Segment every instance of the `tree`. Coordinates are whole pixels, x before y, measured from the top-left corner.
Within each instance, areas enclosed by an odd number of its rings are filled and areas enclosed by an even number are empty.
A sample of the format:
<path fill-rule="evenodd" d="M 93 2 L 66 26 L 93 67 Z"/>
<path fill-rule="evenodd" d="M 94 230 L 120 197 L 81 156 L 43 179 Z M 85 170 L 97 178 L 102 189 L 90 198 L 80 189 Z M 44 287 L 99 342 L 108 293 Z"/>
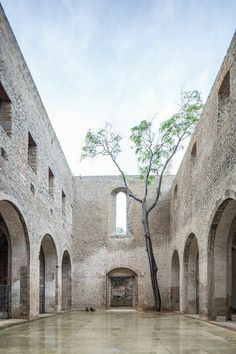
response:
<path fill-rule="evenodd" d="M 149 215 L 156 206 L 160 198 L 163 177 L 169 166 L 174 155 L 183 145 L 183 141 L 187 138 L 191 136 L 198 121 L 203 107 L 201 96 L 197 90 L 181 92 L 178 110 L 175 114 L 161 124 L 157 132 L 153 130 L 153 121 L 143 120 L 136 126 L 131 129 L 130 139 L 135 153 L 137 157 L 140 177 L 143 182 L 143 193 L 142 197 L 136 196 L 129 187 L 127 179 L 125 174 L 117 161 L 117 157 L 121 150 L 120 144 L 122 137 L 115 132 L 110 123 L 106 123 L 105 128 L 95 131 L 89 130 L 86 135 L 85 144 L 82 149 L 81 160 L 88 157 L 109 156 L 114 163 L 121 174 L 127 195 L 132 198 L 141 205 L 143 230 L 148 258 L 154 298 L 154 309 L 159 312 L 161 308 L 161 299 L 157 277 L 157 272 L 158 268 L 153 252 L 152 237 L 150 233 L 149 220 Z M 149 190 L 149 186 L 152 182 L 156 183 L 156 187 L 152 202 L 147 203 Z"/>

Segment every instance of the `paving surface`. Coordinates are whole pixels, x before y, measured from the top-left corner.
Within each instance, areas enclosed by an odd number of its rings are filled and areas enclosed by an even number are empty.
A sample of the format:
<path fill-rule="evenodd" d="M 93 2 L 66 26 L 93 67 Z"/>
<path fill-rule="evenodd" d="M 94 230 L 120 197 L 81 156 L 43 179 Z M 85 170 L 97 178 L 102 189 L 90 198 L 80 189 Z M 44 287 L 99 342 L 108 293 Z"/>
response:
<path fill-rule="evenodd" d="M 195 353 L 236 353 L 236 332 L 232 331 L 177 314 L 162 314 L 121 311 L 101 312 L 96 311 L 95 313 L 79 312 L 67 313 L 26 323 L 10 328 L 4 329 L 0 331 L 0 353 L 20 353 L 25 354 L 44 353 L 64 353 L 68 354 L 72 353 L 87 354 L 145 354 L 186 353 L 190 354 Z"/>

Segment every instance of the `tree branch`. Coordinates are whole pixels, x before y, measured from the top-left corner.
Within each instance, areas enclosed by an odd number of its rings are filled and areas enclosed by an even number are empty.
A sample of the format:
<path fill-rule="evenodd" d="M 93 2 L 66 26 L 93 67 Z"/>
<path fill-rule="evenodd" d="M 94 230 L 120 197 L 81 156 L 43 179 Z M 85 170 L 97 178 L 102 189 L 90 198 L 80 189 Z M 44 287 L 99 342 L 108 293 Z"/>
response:
<path fill-rule="evenodd" d="M 159 179 L 157 188 L 156 195 L 155 199 L 152 205 L 148 208 L 147 213 L 148 214 L 152 211 L 155 206 L 156 206 L 160 196 L 160 192 L 163 176 L 166 169 L 169 163 L 176 152 L 185 134 L 185 132 L 184 132 L 179 139 L 176 145 L 171 154 L 166 161 L 164 165 L 161 173 Z"/>

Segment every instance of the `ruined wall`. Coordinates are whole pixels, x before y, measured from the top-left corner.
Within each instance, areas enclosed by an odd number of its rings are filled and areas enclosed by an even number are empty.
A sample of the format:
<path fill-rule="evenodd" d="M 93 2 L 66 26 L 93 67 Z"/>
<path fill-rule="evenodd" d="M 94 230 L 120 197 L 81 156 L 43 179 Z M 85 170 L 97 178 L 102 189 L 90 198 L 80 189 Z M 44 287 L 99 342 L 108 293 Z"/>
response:
<path fill-rule="evenodd" d="M 116 237 L 114 232 L 116 191 L 123 187 L 122 179 L 118 176 L 95 176 L 91 177 L 74 177 L 73 231 L 74 265 L 74 276 L 73 298 L 75 307 L 83 308 L 91 306 L 101 308 L 109 306 L 109 299 L 107 279 L 107 274 L 115 268 L 128 268 L 137 274 L 138 290 L 138 308 L 149 308 L 153 306 L 152 288 L 150 282 L 147 254 L 145 248 L 141 218 L 140 204 L 130 199 L 128 201 L 128 237 Z M 166 255 L 169 243 L 169 201 L 167 193 L 173 177 L 166 177 L 163 186 L 163 197 L 158 209 L 154 209 L 151 218 L 151 228 L 157 261 L 159 268 L 158 276 L 163 300 L 163 308 L 169 307 L 169 288 L 166 276 L 170 271 Z M 134 175 L 128 177 L 130 187 L 137 195 L 142 196 L 142 185 Z"/>
<path fill-rule="evenodd" d="M 61 264 L 63 251 L 67 249 L 71 254 L 72 196 L 72 175 L 34 83 L 1 6 L 0 7 L 0 81 L 1 85 L 0 112 L 0 211 L 8 227 L 12 229 L 14 223 L 16 240 L 11 239 L 13 252 L 20 233 L 24 234 L 21 244 L 25 242 L 27 251 L 14 255 L 14 259 L 26 258 L 23 265 L 13 264 L 17 272 L 22 271 L 24 266 L 31 269 L 27 274 L 27 283 L 23 288 L 23 273 L 20 280 L 17 274 L 12 274 L 12 284 L 15 295 L 15 306 L 20 310 L 19 296 L 24 292 L 24 288 L 30 288 L 30 309 L 26 309 L 26 316 L 29 311 L 31 317 L 38 316 L 39 268 L 39 256 L 41 240 L 46 233 L 52 236 L 57 254 L 57 268 L 55 274 L 57 285 L 57 309 L 60 310 L 61 296 Z M 37 162 L 35 156 L 28 156 L 29 140 L 29 133 L 37 147 Z M 49 166 L 54 175 L 54 188 L 53 193 L 49 194 L 48 170 Z M 24 232 L 17 229 L 16 219 L 18 215 L 24 226 Z M 62 206 L 62 189 L 65 195 L 63 209 Z M 15 316 L 21 315 L 15 310 Z M 13 210 L 18 210 L 16 215 Z M 28 159 L 31 159 L 32 167 Z M 34 155 L 34 148 L 31 153 Z"/>
<path fill-rule="evenodd" d="M 196 236 L 199 250 L 199 299 L 200 315 L 207 317 L 209 312 L 209 300 L 213 295 L 209 292 L 212 275 L 209 265 L 209 249 L 208 244 L 210 229 L 214 214 L 221 203 L 229 197 L 235 198 L 236 186 L 236 75 L 236 35 L 231 44 L 206 103 L 201 119 L 192 138 L 171 189 L 171 236 L 169 253 L 167 255 L 170 262 L 175 248 L 178 252 L 180 259 L 181 310 L 186 311 L 186 282 L 184 276 L 184 250 L 187 238 L 192 233 Z"/>

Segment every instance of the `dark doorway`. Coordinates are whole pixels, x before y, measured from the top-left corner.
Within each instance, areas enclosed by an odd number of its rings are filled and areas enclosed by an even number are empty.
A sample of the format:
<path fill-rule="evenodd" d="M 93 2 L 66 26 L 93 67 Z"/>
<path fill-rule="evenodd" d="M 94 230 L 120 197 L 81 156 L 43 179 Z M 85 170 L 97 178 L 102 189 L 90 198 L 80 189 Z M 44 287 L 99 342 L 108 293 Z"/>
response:
<path fill-rule="evenodd" d="M 39 290 L 39 313 L 41 314 L 45 313 L 45 259 L 43 250 L 42 246 L 41 246 L 39 258 L 40 268 L 40 274 L 39 285 L 40 283 Z"/>
<path fill-rule="evenodd" d="M 8 251 L 8 241 L 6 235 L 4 231 L 4 225 L 2 228 L 2 223 L 0 220 L 0 274 L 0 318 L 9 318 L 10 306 L 10 287 L 8 283 Z"/>
<path fill-rule="evenodd" d="M 111 307 L 133 307 L 133 302 L 134 282 L 134 278 L 132 277 L 112 277 L 111 280 Z"/>
<path fill-rule="evenodd" d="M 62 309 L 63 311 L 67 311 L 71 310 L 71 305 L 72 301 L 71 296 L 72 298 L 72 288 L 71 269 L 71 263 L 70 256 L 68 252 L 69 251 L 65 251 L 63 255 L 62 264 Z"/>

